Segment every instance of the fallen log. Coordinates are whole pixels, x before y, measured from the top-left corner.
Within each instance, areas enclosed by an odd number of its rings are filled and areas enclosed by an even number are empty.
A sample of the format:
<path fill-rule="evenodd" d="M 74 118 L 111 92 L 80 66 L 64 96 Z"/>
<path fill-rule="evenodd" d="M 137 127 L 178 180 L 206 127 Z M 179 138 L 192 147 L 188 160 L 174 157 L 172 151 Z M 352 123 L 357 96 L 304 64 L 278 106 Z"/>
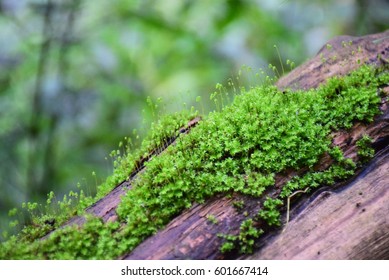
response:
<path fill-rule="evenodd" d="M 18 258 L 33 258 L 36 252 L 40 258 L 106 258 L 107 250 L 112 250 L 110 256 L 121 254 L 120 259 L 317 259 L 389 259 L 388 246 L 389 242 L 388 217 L 389 184 L 388 177 L 389 109 L 388 105 L 389 81 L 380 82 L 379 87 L 373 88 L 373 94 L 377 100 L 376 90 L 381 100 L 379 111 L 372 122 L 354 121 L 351 127 L 334 130 L 331 135 L 333 152 L 344 159 L 337 159 L 327 151 L 323 153 L 314 166 L 304 167 L 305 162 L 294 165 L 301 169 L 286 168 L 273 175 L 259 178 L 271 181 L 271 187 L 266 188 L 260 196 L 251 196 L 230 188 L 226 191 L 219 191 L 198 200 L 202 203 L 193 203 L 193 196 L 188 209 L 176 207 L 181 211 L 172 220 L 169 211 L 169 223 L 161 228 L 162 220 L 154 210 L 144 206 L 149 198 L 158 198 L 152 207 L 172 207 L 173 200 L 160 201 L 161 191 L 171 180 L 156 187 L 157 191 L 141 199 L 139 204 L 129 200 L 141 214 L 134 218 L 120 212 L 120 205 L 125 204 L 126 195 L 140 189 L 133 188 L 136 180 L 149 170 L 153 159 L 163 158 L 162 154 L 184 152 L 188 148 L 182 145 L 182 150 L 168 148 L 182 142 L 176 140 L 183 134 L 183 138 L 192 136 L 191 129 L 201 123 L 200 118 L 195 118 L 182 127 L 161 146 L 140 159 L 128 179 L 120 183 L 101 199 L 87 208 L 82 215 L 71 218 L 68 222 L 38 240 L 21 244 L 15 239 L 5 245 L 6 251 L 3 257 Z M 315 57 L 280 79 L 276 84 L 280 91 L 273 91 L 285 105 L 292 90 L 317 88 L 333 76 L 344 76 L 363 65 L 368 64 L 387 72 L 389 53 L 389 31 L 383 33 L 359 37 L 342 36 L 328 42 Z M 302 176 L 313 170 L 318 173 L 329 170 L 336 161 L 346 163 L 345 159 L 358 164 L 353 177 L 322 186 L 310 195 L 307 189 L 300 189 L 284 198 L 288 203 L 281 207 L 282 216 L 273 225 L 264 219 L 256 218 L 266 205 L 268 197 L 277 198 L 284 190 L 284 186 L 298 176 Z M 362 165 L 358 145 L 365 135 L 374 149 L 374 157 Z M 246 185 L 250 184 L 248 176 L 262 172 L 258 167 L 247 174 L 243 166 L 233 170 L 241 172 L 225 178 Z M 239 152 L 246 159 L 255 153 L 252 147 L 267 151 L 263 146 L 251 146 L 246 153 Z M 193 176 L 200 176 L 209 155 L 205 155 Z M 146 231 L 135 237 L 127 228 L 129 221 L 133 230 L 139 226 Z M 237 248 L 221 249 L 225 244 L 231 246 L 238 241 L 243 244 L 245 253 Z M 234 160 L 235 152 L 225 147 L 228 155 L 220 158 Z M 177 199 L 194 194 L 192 190 L 178 194 Z M 161 165 L 155 175 L 165 175 Z M 174 172 L 179 167 L 173 166 L 169 171 Z M 148 222 L 158 221 L 158 227 Z M 336 88 L 335 96 L 343 90 Z M 212 138 L 208 145 L 219 140 Z M 88 223 L 90 216 L 97 218 Z M 121 244 L 126 242 L 125 246 L 116 250 Z M 271 115 L 273 121 L 279 117 Z M 299 114 L 299 108 L 292 115 Z M 280 221 L 282 226 L 274 226 Z M 201 142 L 196 140 L 194 146 Z M 303 133 L 303 137 L 311 137 Z M 154 182 L 152 177 L 149 182 Z M 156 233 L 150 236 L 157 229 Z"/>

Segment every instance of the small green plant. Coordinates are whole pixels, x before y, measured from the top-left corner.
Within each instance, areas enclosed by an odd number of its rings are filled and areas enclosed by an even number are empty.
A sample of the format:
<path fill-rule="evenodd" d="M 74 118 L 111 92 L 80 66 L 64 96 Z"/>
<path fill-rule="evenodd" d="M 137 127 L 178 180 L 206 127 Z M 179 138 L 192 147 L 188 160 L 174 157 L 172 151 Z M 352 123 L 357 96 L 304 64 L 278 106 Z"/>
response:
<path fill-rule="evenodd" d="M 219 237 L 224 239 L 224 241 L 220 248 L 221 253 L 225 254 L 226 253 L 232 252 L 236 247 L 236 242 L 238 238 L 238 237 L 234 235 L 230 235 L 218 234 L 218 238 Z"/>
<path fill-rule="evenodd" d="M 373 158 L 375 152 L 371 145 L 373 141 L 368 135 L 363 135 L 363 137 L 356 142 L 356 144 L 358 148 L 357 154 L 360 160 L 361 165 L 362 164 L 367 162 Z"/>
<path fill-rule="evenodd" d="M 262 219 L 270 226 L 278 226 L 282 225 L 280 220 L 281 214 L 279 208 L 279 207 L 283 205 L 283 202 L 279 199 L 273 199 L 269 197 L 265 200 L 263 209 L 259 211 L 258 216 L 258 217 Z"/>
<path fill-rule="evenodd" d="M 321 62 L 324 64 L 327 60 L 328 59 L 324 57 L 323 53 L 321 53 L 320 56 Z"/>
<path fill-rule="evenodd" d="M 245 204 L 243 200 L 237 200 L 239 201 L 234 201 L 233 203 L 233 207 L 238 210 L 238 211 L 243 209 Z"/>
<path fill-rule="evenodd" d="M 255 228 L 254 223 L 252 219 L 247 219 L 242 222 L 240 227 L 240 231 L 238 235 L 229 235 L 219 234 L 219 237 L 224 238 L 225 241 L 220 248 L 221 253 L 227 253 L 233 251 L 234 249 L 238 249 L 239 253 L 248 254 L 252 253 L 254 246 L 255 240 L 258 239 L 261 234 L 263 234 L 263 230 Z"/>
<path fill-rule="evenodd" d="M 292 61 L 288 59 L 287 58 L 286 64 L 289 65 L 290 69 L 290 71 L 294 69 L 295 67 L 295 63 Z"/>
<path fill-rule="evenodd" d="M 208 221 L 215 225 L 218 224 L 218 220 L 217 219 L 214 215 L 210 214 L 209 213 L 206 217 Z"/>

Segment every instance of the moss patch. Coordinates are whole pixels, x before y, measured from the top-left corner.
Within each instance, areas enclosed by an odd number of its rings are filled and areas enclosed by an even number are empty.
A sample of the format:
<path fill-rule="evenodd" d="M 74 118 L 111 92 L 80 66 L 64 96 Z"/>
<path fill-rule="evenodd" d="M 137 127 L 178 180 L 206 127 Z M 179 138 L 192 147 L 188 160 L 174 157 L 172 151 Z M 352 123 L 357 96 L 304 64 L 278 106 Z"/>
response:
<path fill-rule="evenodd" d="M 344 78 L 332 78 L 324 85 L 315 90 L 291 92 L 281 92 L 273 85 L 257 86 L 247 90 L 242 89 L 231 104 L 209 114 L 187 135 L 180 135 L 175 145 L 170 145 L 164 153 L 145 162 L 147 169 L 134 179 L 133 189 L 124 196 L 117 210 L 119 221 L 126 225 L 119 230 L 119 223 L 103 223 L 94 217 L 80 229 L 68 228 L 56 232 L 44 241 L 30 241 L 27 230 L 23 237 L 15 236 L 0 245 L 0 258 L 57 258 L 61 259 L 114 258 L 133 249 L 147 237 L 153 234 L 185 209 L 191 207 L 194 202 L 202 203 L 208 198 L 216 194 L 228 194 L 235 192 L 256 197 L 260 197 L 266 189 L 274 186 L 276 174 L 285 170 L 305 168 L 309 171 L 302 176 L 294 178 L 284 186 L 279 197 L 269 199 L 263 210 L 256 216 L 271 225 L 279 225 L 279 206 L 296 189 L 313 188 L 347 178 L 352 175 L 356 165 L 350 160 L 344 158 L 340 149 L 331 145 L 331 132 L 341 129 L 349 129 L 355 121 L 370 122 L 379 112 L 380 97 L 377 93 L 378 87 L 389 82 L 389 73 L 366 66 L 362 67 Z M 129 177 L 129 172 L 136 169 L 140 159 L 152 150 L 164 146 L 168 138 L 196 114 L 192 111 L 156 123 L 140 149 L 135 152 L 126 151 L 124 155 L 118 155 L 115 172 L 100 189 L 96 198 L 82 199 L 76 209 L 80 213 L 93 201 L 103 196 L 117 183 Z M 241 252 L 251 252 L 254 238 L 262 234 L 262 229 L 255 228 L 252 219 L 247 219 L 241 227 L 242 231 L 239 236 L 229 238 L 223 250 L 234 248 L 237 241 Z M 325 153 L 334 159 L 334 164 L 326 170 L 315 172 L 313 168 Z"/>

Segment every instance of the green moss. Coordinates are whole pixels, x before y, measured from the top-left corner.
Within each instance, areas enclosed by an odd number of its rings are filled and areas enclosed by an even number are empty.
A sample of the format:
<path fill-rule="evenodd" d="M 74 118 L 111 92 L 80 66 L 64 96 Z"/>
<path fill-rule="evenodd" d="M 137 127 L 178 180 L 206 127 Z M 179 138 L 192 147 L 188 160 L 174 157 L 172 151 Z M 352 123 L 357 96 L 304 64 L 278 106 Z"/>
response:
<path fill-rule="evenodd" d="M 82 227 L 73 226 L 65 228 L 51 235 L 46 239 L 39 242 L 20 242 L 17 237 L 13 237 L 9 240 L 1 245 L 0 255 L 2 259 L 89 259 L 109 259 L 117 257 L 122 250 L 120 239 L 120 233 L 117 231 L 120 225 L 119 223 L 104 223 L 100 220 L 96 218 L 89 218 L 87 223 Z"/>
<path fill-rule="evenodd" d="M 28 243 L 40 238 L 57 228 L 73 216 L 77 214 L 82 215 L 85 209 L 103 197 L 119 183 L 129 178 L 141 168 L 141 162 L 149 153 L 158 153 L 168 141 L 177 136 L 178 130 L 185 125 L 198 114 L 193 110 L 187 111 L 183 111 L 172 115 L 167 115 L 163 117 L 158 121 L 151 124 L 150 132 L 142 142 L 141 146 L 135 149 L 129 137 L 125 139 L 126 143 L 120 143 L 119 148 L 124 148 L 123 153 L 119 149 L 112 152 L 111 156 L 114 160 L 114 171 L 112 175 L 108 177 L 104 183 L 98 187 L 96 196 L 86 196 L 83 190 L 76 192 L 71 191 L 69 195 L 65 195 L 62 200 L 56 200 L 54 193 L 50 191 L 45 205 L 28 202 L 22 204 L 22 208 L 30 221 L 30 223 L 22 228 L 18 235 L 10 238 L 6 242 L 0 243 L 0 259 L 15 258 L 68 258 L 68 253 L 60 254 L 61 250 L 57 250 L 56 255 L 44 254 L 35 254 L 35 242 L 29 246 Z M 46 241 L 40 242 L 39 250 L 52 246 Z M 84 258 L 110 258 L 109 255 L 94 256 L 92 252 L 89 257 Z M 58 235 L 64 234 L 69 235 L 68 231 L 73 231 L 74 229 L 58 230 Z M 19 212 L 18 209 L 12 209 L 8 215 L 14 216 Z M 115 248 L 122 248 L 121 244 L 126 244 L 126 242 L 117 242 Z M 86 229 L 90 223 L 92 224 L 96 221 L 92 220 L 86 223 Z M 14 220 L 12 226 L 17 226 L 18 220 Z M 8 237 L 8 232 L 3 232 L 4 237 Z M 77 258 L 83 258 L 79 256 L 73 255 Z M 136 239 L 136 245 L 140 240 Z M 100 235 L 97 231 L 96 236 Z"/>
<path fill-rule="evenodd" d="M 255 241 L 264 231 L 261 229 L 257 229 L 254 225 L 254 221 L 251 219 L 246 219 L 241 223 L 240 230 L 238 235 L 220 234 L 218 236 L 224 239 L 224 242 L 220 248 L 221 253 L 227 253 L 232 251 L 238 249 L 239 253 L 248 254 L 252 253 L 253 251 Z"/>
<path fill-rule="evenodd" d="M 328 169 L 319 172 L 311 171 L 301 176 L 294 176 L 289 182 L 284 185 L 280 194 L 280 198 L 284 199 L 291 195 L 294 192 L 298 190 L 306 190 L 306 192 L 324 185 L 333 185 L 337 181 L 343 180 L 353 175 L 356 168 L 356 164 L 350 159 L 343 158 L 343 154 L 339 147 L 334 147 L 327 152 L 332 158 L 334 162 Z"/>
<path fill-rule="evenodd" d="M 215 225 L 218 224 L 218 220 L 217 219 L 214 215 L 210 215 L 210 214 L 206 216 L 207 220 L 211 223 Z"/>
<path fill-rule="evenodd" d="M 153 234 L 185 209 L 191 207 L 194 202 L 201 203 L 215 194 L 230 194 L 234 192 L 260 198 L 264 191 L 275 186 L 275 175 L 286 170 L 308 170 L 305 174 L 295 177 L 283 186 L 279 197 L 268 198 L 259 216 L 271 225 L 280 225 L 279 205 L 295 190 L 316 188 L 325 184 L 330 185 L 351 176 L 355 169 L 355 163 L 344 158 L 340 148 L 332 146 L 331 132 L 341 129 L 349 129 L 355 121 L 370 122 L 379 112 L 380 97 L 376 94 L 378 87 L 389 82 L 389 74 L 363 65 L 360 69 L 345 77 L 330 79 L 326 84 L 315 90 L 282 93 L 273 85 L 256 86 L 247 91 L 242 89 L 230 105 L 224 105 L 221 91 L 211 97 L 218 102 L 220 110 L 212 112 L 186 135 L 180 134 L 175 145 L 168 146 L 164 153 L 153 157 L 147 157 L 151 152 L 165 148 L 174 134 L 197 114 L 193 111 L 174 115 L 154 123 L 150 133 L 138 150 L 126 148 L 124 153 L 115 152 L 115 171 L 99 189 L 96 197 L 78 196 L 76 205 L 71 207 L 67 200 L 63 204 L 72 210 L 60 218 L 56 217 L 55 225 L 49 229 L 44 227 L 44 221 L 38 221 L 39 234 L 34 233 L 30 226 L 19 236 L 14 236 L 0 245 L 0 258 L 113 258 L 133 249 L 147 237 Z M 120 223 L 126 224 L 119 230 L 118 223 L 103 223 L 97 219 L 90 219 L 81 229 L 67 228 L 55 233 L 48 240 L 31 242 L 35 238 L 58 226 L 63 219 L 75 213 L 82 213 L 86 207 L 109 192 L 114 186 L 133 175 L 144 164 L 147 168 L 134 178 L 132 190 L 125 195 L 117 209 Z M 241 234 L 226 241 L 224 251 L 238 244 L 241 252 L 250 252 L 255 239 L 263 230 L 256 228 L 250 217 L 241 228 Z M 314 167 L 325 154 L 330 155 L 335 163 L 326 170 L 315 172 Z"/>
<path fill-rule="evenodd" d="M 240 201 L 234 201 L 233 203 L 233 207 L 239 211 L 243 209 L 245 205 L 245 204 L 243 200 L 238 200 Z"/>
<path fill-rule="evenodd" d="M 371 145 L 373 141 L 368 135 L 364 135 L 363 137 L 356 142 L 356 144 L 358 148 L 357 154 L 360 160 L 361 165 L 362 164 L 367 162 L 371 159 L 373 158 L 375 152 Z"/>
<path fill-rule="evenodd" d="M 264 220 L 270 226 L 280 226 L 281 224 L 280 217 L 281 219 L 281 214 L 279 211 L 279 207 L 283 205 L 283 202 L 279 199 L 273 199 L 269 197 L 268 196 L 266 200 L 265 200 L 263 209 L 258 213 L 258 217 Z"/>

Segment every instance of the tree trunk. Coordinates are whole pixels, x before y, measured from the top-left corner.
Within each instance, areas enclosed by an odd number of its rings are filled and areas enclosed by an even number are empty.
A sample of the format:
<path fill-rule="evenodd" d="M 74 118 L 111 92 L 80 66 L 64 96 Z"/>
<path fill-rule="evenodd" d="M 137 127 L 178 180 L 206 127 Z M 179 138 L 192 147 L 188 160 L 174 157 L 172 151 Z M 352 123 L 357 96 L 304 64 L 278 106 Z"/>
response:
<path fill-rule="evenodd" d="M 382 114 L 369 125 L 357 123 L 350 130 L 335 132 L 333 143 L 340 147 L 347 158 L 357 159 L 356 142 L 362 135 L 367 134 L 372 138 L 376 154 L 373 160 L 362 169 L 358 170 L 354 177 L 345 182 L 321 189 L 309 196 L 304 194 L 292 201 L 289 222 L 280 229 L 269 231 L 258 240 L 253 255 L 222 254 L 219 249 L 223 241 L 217 233 L 238 234 L 241 222 L 247 218 L 247 213 L 257 213 L 264 200 L 236 194 L 229 198 L 222 196 L 213 197 L 202 204 L 196 204 L 171 221 L 168 225 L 153 236 L 147 239 L 131 252 L 121 257 L 126 259 L 281 259 L 389 259 L 389 146 L 389 111 L 387 99 L 389 86 L 383 89 L 387 94 L 381 105 Z M 332 40 L 320 50 L 318 55 L 279 80 L 276 85 L 280 88 L 306 89 L 317 87 L 330 77 L 344 75 L 357 68 L 363 63 L 373 64 L 378 66 L 388 64 L 389 52 L 389 30 L 383 33 L 361 37 L 342 36 Z M 87 212 L 99 217 L 105 221 L 117 219 L 115 210 L 120 201 L 120 197 L 131 187 L 131 179 L 119 185 L 104 198 L 89 208 Z M 295 173 L 276 174 L 275 190 L 281 188 Z M 75 217 L 66 224 L 82 224 L 85 218 Z M 244 208 L 238 211 L 233 205 L 233 201 L 244 201 Z M 320 163 L 323 169 L 331 165 L 331 159 L 323 158 Z M 194 120 L 184 129 L 184 133 L 189 133 L 190 128 L 197 124 L 198 120 Z M 217 218 L 217 224 L 210 221 L 209 216 Z M 284 223 L 287 210 L 284 211 Z"/>

